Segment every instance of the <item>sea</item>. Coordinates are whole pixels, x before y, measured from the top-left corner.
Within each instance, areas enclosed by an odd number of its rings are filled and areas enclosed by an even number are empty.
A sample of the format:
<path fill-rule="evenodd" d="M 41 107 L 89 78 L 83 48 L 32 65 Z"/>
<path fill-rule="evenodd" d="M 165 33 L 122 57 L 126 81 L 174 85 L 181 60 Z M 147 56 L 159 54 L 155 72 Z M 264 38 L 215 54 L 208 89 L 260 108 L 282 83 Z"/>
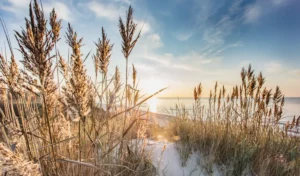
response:
<path fill-rule="evenodd" d="M 175 111 L 176 105 L 184 105 L 185 109 L 189 111 L 191 111 L 193 107 L 194 102 L 194 98 L 168 98 L 154 97 L 149 100 L 143 104 L 141 105 L 141 109 L 144 110 L 148 110 L 151 112 L 161 114 L 170 115 L 174 115 Z M 295 115 L 297 119 L 297 117 L 300 116 L 300 97 L 287 97 L 289 98 L 285 98 L 285 104 L 283 108 L 282 120 L 280 121 L 290 121 Z M 209 98 L 201 98 L 201 105 L 208 107 L 209 102 Z"/>

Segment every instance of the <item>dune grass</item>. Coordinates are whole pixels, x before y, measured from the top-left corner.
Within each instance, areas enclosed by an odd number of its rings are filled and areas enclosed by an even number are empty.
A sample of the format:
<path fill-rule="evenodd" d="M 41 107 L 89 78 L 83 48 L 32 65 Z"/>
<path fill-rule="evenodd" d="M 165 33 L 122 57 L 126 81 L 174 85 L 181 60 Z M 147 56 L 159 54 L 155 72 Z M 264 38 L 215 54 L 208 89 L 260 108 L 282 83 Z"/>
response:
<path fill-rule="evenodd" d="M 32 172 L 36 175 L 139 175 L 145 176 L 157 174 L 155 169 L 150 160 L 143 141 L 147 137 L 155 137 L 160 140 L 159 135 L 177 144 L 183 167 L 192 152 L 196 151 L 200 152 L 205 161 L 203 167 L 208 175 L 213 173 L 213 164 L 217 164 L 222 172 L 226 175 L 300 175 L 300 153 L 299 149 L 300 139 L 291 135 L 291 130 L 299 127 L 300 117 L 281 128 L 277 125 L 281 118 L 284 98 L 278 86 L 273 94 L 270 89 L 264 87 L 265 80 L 261 73 L 256 77 L 250 65 L 248 70 L 243 69 L 241 73 L 242 84 L 228 91 L 223 87 L 219 88 L 217 83 L 210 95 L 208 108 L 201 105 L 202 87 L 201 83 L 195 87 L 194 92 L 195 103 L 192 113 L 185 110 L 184 106 L 177 105 L 177 116 L 165 127 L 153 125 L 149 128 L 147 119 L 139 110 L 140 105 L 153 96 L 165 89 L 143 99 L 137 85 L 137 70 L 132 66 L 132 78 L 129 78 L 129 62 L 130 56 L 141 34 L 133 20 L 133 9 L 129 7 L 125 19 L 119 18 L 119 29 L 122 40 L 122 50 L 126 63 L 125 84 L 123 85 L 118 67 L 115 68 L 113 77 L 108 74 L 113 45 L 102 27 L 101 37 L 95 44 L 96 51 L 92 57 L 96 75 L 95 80 L 91 80 L 90 76 L 86 74 L 85 59 L 89 59 L 89 54 L 80 52 L 84 41 L 69 23 L 65 40 L 70 48 L 70 58 L 63 58 L 59 47 L 62 25 L 53 8 L 48 22 L 40 5 L 34 0 L 29 9 L 29 15 L 22 30 L 15 32 L 15 37 L 18 43 L 18 48 L 22 55 L 22 67 L 17 64 L 5 24 L 1 21 L 10 49 L 10 58 L 6 58 L 6 54 L 0 53 L 1 91 L 0 128 L 0 159 L 12 166 L 5 169 L 0 168 L 3 175 L 16 174 L 27 174 Z"/>
<path fill-rule="evenodd" d="M 170 122 L 167 128 L 169 131 L 169 136 L 179 136 L 179 140 L 176 142 L 181 158 L 183 167 L 192 152 L 198 151 L 206 161 L 203 167 L 208 175 L 213 173 L 213 165 L 217 164 L 224 175 L 234 175 L 238 176 L 243 175 L 300 175 L 300 138 L 292 135 L 291 130 L 299 127 L 299 119 L 294 118 L 293 122 L 288 124 L 283 127 L 279 127 L 278 123 L 281 118 L 284 102 L 284 98 L 278 86 L 273 94 L 271 89 L 263 88 L 265 80 L 261 73 L 256 77 L 250 65 L 248 70 L 243 69 L 241 73 L 242 84 L 234 87 L 229 95 L 224 87 L 218 88 L 217 82 L 214 89 L 210 94 L 209 103 L 209 107 L 205 107 L 201 105 L 201 98 L 202 88 L 201 84 L 195 87 L 194 92 L 195 104 L 194 102 L 193 112 L 189 112 L 181 105 L 177 105 L 177 117 Z"/>
<path fill-rule="evenodd" d="M 36 0 L 29 5 L 29 16 L 26 20 L 25 25 L 20 32 L 16 31 L 15 36 L 21 53 L 23 57 L 19 58 L 23 65 L 23 69 L 17 64 L 5 24 L 2 19 L 1 21 L 10 47 L 11 57 L 7 59 L 5 54 L 0 54 L 0 62 L 2 103 L 0 123 L 1 127 L 1 150 L 13 150 L 17 155 L 22 155 L 21 159 L 37 165 L 39 168 L 35 174 L 48 175 L 155 175 L 155 169 L 152 165 L 143 144 L 139 141 L 145 138 L 144 132 L 147 127 L 147 120 L 139 114 L 139 106 L 154 95 L 142 99 L 136 83 L 137 71 L 133 66 L 133 85 L 129 84 L 128 69 L 128 63 L 129 57 L 140 35 L 133 20 L 133 10 L 130 6 L 124 20 L 120 17 L 119 24 L 120 35 L 123 41 L 122 48 L 126 62 L 126 78 L 124 86 L 117 66 L 112 77 L 108 77 L 108 68 L 113 47 L 103 27 L 101 37 L 96 44 L 96 52 L 93 56 L 96 77 L 93 81 L 86 73 L 84 62 L 89 57 L 80 51 L 84 41 L 69 23 L 65 39 L 70 48 L 70 57 L 66 59 L 60 53 L 59 43 L 62 42 L 60 36 L 62 25 L 56 14 L 55 9 L 51 12 L 49 21 L 46 19 L 43 10 Z M 12 170 L 2 170 L 4 175 L 14 174 Z M 20 165 L 16 163 L 15 167 L 20 170 L 24 169 L 25 165 Z M 54 79 L 54 74 L 57 74 L 57 80 Z"/>

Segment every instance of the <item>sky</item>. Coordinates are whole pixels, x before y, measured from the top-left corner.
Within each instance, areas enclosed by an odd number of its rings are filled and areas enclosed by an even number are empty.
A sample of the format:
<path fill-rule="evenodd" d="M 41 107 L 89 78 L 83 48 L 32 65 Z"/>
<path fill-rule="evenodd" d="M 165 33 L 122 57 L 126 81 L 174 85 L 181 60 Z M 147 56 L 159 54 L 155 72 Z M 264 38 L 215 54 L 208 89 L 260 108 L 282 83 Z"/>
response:
<path fill-rule="evenodd" d="M 133 63 L 137 69 L 139 86 L 142 91 L 148 94 L 153 93 L 163 87 L 169 87 L 159 97 L 193 97 L 193 87 L 202 83 L 204 97 L 208 96 L 216 81 L 228 89 L 241 83 L 240 76 L 241 69 L 251 64 L 257 76 L 261 71 L 266 78 L 266 87 L 274 89 L 278 84 L 286 97 L 300 97 L 300 1 L 296 0 L 96 0 L 92 1 L 68 0 L 42 0 L 44 10 L 48 17 L 51 10 L 55 8 L 59 16 L 63 21 L 63 28 L 61 32 L 61 39 L 58 46 L 60 52 L 66 59 L 68 55 L 68 47 L 65 41 L 66 26 L 69 22 L 83 39 L 82 52 L 84 56 L 91 52 L 90 56 L 95 53 L 95 43 L 101 35 L 101 27 L 103 27 L 114 46 L 108 72 L 112 75 L 116 66 L 120 68 L 124 81 L 125 69 L 125 59 L 121 51 L 121 37 L 118 30 L 118 20 L 119 16 L 123 17 L 130 4 L 134 9 L 134 19 L 138 25 L 138 29 L 142 29 L 141 37 L 129 58 L 130 75 Z M 5 20 L 18 61 L 23 59 L 17 49 L 17 43 L 13 37 L 14 30 L 19 31 L 25 26 L 24 17 L 28 17 L 28 7 L 30 0 L 0 0 L 0 14 Z M 93 78 L 95 74 L 92 58 L 90 57 L 85 63 L 88 74 Z M 2 29 L 0 29 L 0 52 L 4 52 L 7 47 Z"/>

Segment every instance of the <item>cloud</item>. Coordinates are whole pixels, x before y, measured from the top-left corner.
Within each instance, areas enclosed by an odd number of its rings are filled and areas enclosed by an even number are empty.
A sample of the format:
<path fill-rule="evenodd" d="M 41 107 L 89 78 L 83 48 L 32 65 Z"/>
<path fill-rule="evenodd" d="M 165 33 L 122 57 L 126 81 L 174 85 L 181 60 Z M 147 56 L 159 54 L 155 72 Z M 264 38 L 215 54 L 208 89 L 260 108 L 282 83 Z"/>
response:
<path fill-rule="evenodd" d="M 8 3 L 9 1 L 11 5 L 15 7 L 28 8 L 28 6 L 30 2 L 30 0 L 8 0 Z"/>
<path fill-rule="evenodd" d="M 224 8 L 225 4 L 222 5 L 222 3 L 218 4 L 219 2 L 214 1 L 214 3 L 210 5 L 213 10 L 210 10 L 214 12 L 215 13 L 208 12 L 207 11 L 208 15 L 204 23 L 213 24 L 208 26 L 210 27 L 204 29 L 204 39 L 210 44 L 217 45 L 224 44 L 225 42 L 226 37 L 230 35 L 239 24 L 240 22 L 240 14 L 243 13 L 243 7 L 241 1 L 232 1 L 232 3 L 228 6 L 226 11 L 221 11 L 217 10 L 220 9 Z M 218 8 L 213 8 L 217 5 Z"/>
<path fill-rule="evenodd" d="M 152 52 L 150 53 L 144 53 L 144 55 L 140 56 L 140 57 L 149 61 L 153 62 L 155 63 L 150 63 L 160 68 L 161 71 L 165 71 L 166 69 L 171 70 L 183 70 L 193 72 L 193 71 L 197 71 L 201 66 L 213 63 L 218 58 L 206 58 L 200 54 L 195 52 L 190 52 L 183 55 L 178 56 L 174 56 L 170 53 L 158 54 Z"/>
<path fill-rule="evenodd" d="M 228 49 L 238 47 L 243 46 L 241 42 L 235 42 L 237 43 L 226 45 L 228 46 L 225 46 L 222 48 L 218 50 L 216 50 L 214 54 L 217 55 L 223 52 Z"/>
<path fill-rule="evenodd" d="M 2 10 L 14 13 L 17 17 L 23 18 L 24 16 L 28 16 L 28 11 L 29 5 L 31 1 L 29 0 L 9 0 L 9 5 L 5 5 L 0 3 L 0 9 L 2 9 Z M 61 2 L 56 1 L 51 3 L 47 2 L 43 4 L 43 9 L 45 12 L 48 16 L 54 7 L 59 18 L 68 21 L 72 21 L 73 19 L 71 16 L 72 13 L 71 12 L 68 6 Z"/>
<path fill-rule="evenodd" d="M 150 41 L 152 44 L 153 48 L 159 48 L 163 46 L 164 46 L 164 45 L 161 40 L 160 36 L 158 34 L 154 33 L 155 34 L 152 34 L 147 37 L 148 41 Z"/>
<path fill-rule="evenodd" d="M 198 26 L 197 32 L 201 32 L 203 36 L 204 41 L 206 42 L 204 46 L 201 50 L 207 56 L 217 55 L 223 52 L 227 49 L 231 48 L 229 43 L 229 41 L 232 43 L 240 41 L 234 41 L 230 40 L 232 35 L 239 31 L 240 28 L 247 25 L 253 25 L 259 22 L 262 18 L 264 16 L 268 14 L 273 13 L 275 6 L 273 3 L 280 4 L 288 4 L 286 3 L 294 0 L 268 0 L 248 1 L 246 2 L 242 0 L 226 1 L 219 2 L 218 0 L 204 0 L 200 2 L 197 1 L 195 7 L 195 14 L 194 14 L 196 26 Z M 188 37 L 182 36 L 178 39 L 186 39 L 190 36 L 186 35 Z"/>
<path fill-rule="evenodd" d="M 271 2 L 275 5 L 281 5 L 285 4 L 290 0 L 271 0 Z"/>
<path fill-rule="evenodd" d="M 57 13 L 58 17 L 59 18 L 66 21 L 72 21 L 75 19 L 71 17 L 71 12 L 69 8 L 64 3 L 60 2 L 55 2 L 52 4 L 45 4 L 43 8 L 44 8 L 45 13 L 49 14 L 52 10 L 54 7 L 56 12 Z"/>
<path fill-rule="evenodd" d="M 171 63 L 168 59 L 163 59 L 163 56 L 152 53 L 147 53 L 146 55 L 146 53 L 141 56 L 144 59 L 156 62 L 156 63 L 161 64 L 158 66 L 162 66 L 166 67 L 170 66 L 170 62 Z"/>
<path fill-rule="evenodd" d="M 137 68 L 138 71 L 151 71 L 155 70 L 154 67 L 144 64 L 140 63 L 137 63 L 133 65 Z"/>
<path fill-rule="evenodd" d="M 137 25 L 138 23 L 138 29 L 141 29 L 141 35 L 144 35 L 149 33 L 150 31 L 151 33 L 151 27 L 150 23 L 140 20 L 138 20 L 134 19 L 134 21 Z"/>
<path fill-rule="evenodd" d="M 202 50 L 205 56 L 214 55 L 219 54 L 222 50 L 219 49 L 226 49 L 224 45 L 228 45 L 227 42 L 227 38 L 230 37 L 237 27 L 241 24 L 241 20 L 244 12 L 243 7 L 241 1 L 235 1 L 227 6 L 223 8 L 224 4 L 213 1 L 209 1 L 210 3 L 206 6 L 210 8 L 205 12 L 208 13 L 198 17 L 202 22 L 199 24 L 203 31 L 203 38 L 206 42 L 206 46 Z M 225 8 L 228 10 L 223 11 L 217 10 Z M 217 7 L 216 9 L 213 7 Z"/>
<path fill-rule="evenodd" d="M 133 4 L 133 0 L 115 0 L 115 2 L 123 3 L 128 5 L 132 5 Z"/>
<path fill-rule="evenodd" d="M 198 69 L 196 68 L 194 68 L 188 65 L 180 64 L 172 64 L 171 68 L 172 67 L 173 68 L 189 71 L 194 71 Z"/>
<path fill-rule="evenodd" d="M 203 64 L 208 64 L 212 62 L 214 60 L 212 59 L 202 59 L 198 61 L 198 63 Z"/>
<path fill-rule="evenodd" d="M 294 71 L 294 73 L 300 76 L 300 69 L 298 69 Z"/>
<path fill-rule="evenodd" d="M 186 41 L 190 39 L 194 34 L 193 32 L 185 32 L 183 33 L 179 33 L 175 34 L 175 37 L 180 41 Z"/>
<path fill-rule="evenodd" d="M 251 5 L 253 6 L 249 6 L 245 11 L 244 18 L 245 16 L 245 23 L 253 23 L 257 22 L 262 14 L 262 8 L 258 5 Z"/>
<path fill-rule="evenodd" d="M 20 17 L 24 17 L 28 12 L 28 7 L 30 3 L 30 0 L 8 0 L 8 3 L 6 3 L 0 2 L 0 9 L 5 11 L 14 13 L 16 16 Z"/>
<path fill-rule="evenodd" d="M 88 3 L 88 8 L 93 11 L 96 15 L 96 16 L 100 18 L 104 18 L 109 20 L 113 20 L 113 21 L 117 20 L 119 16 L 119 12 L 117 8 L 115 8 L 115 6 L 101 4 L 101 3 L 94 1 Z"/>
<path fill-rule="evenodd" d="M 266 63 L 265 66 L 266 72 L 269 73 L 273 74 L 275 73 L 279 73 L 283 71 L 283 67 L 282 64 L 276 61 L 271 61 L 273 62 Z"/>

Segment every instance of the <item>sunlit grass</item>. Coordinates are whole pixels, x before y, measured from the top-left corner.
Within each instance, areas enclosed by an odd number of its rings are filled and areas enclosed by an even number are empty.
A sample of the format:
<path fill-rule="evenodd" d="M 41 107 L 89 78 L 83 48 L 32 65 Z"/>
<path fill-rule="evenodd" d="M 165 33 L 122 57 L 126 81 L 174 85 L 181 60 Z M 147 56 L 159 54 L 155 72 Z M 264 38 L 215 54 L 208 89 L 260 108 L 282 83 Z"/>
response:
<path fill-rule="evenodd" d="M 243 69 L 241 73 L 242 85 L 233 87 L 232 91 L 228 91 L 222 87 L 219 90 L 217 82 L 210 95 L 208 108 L 201 105 L 202 84 L 196 86 L 194 90 L 194 97 L 195 101 L 192 113 L 188 112 L 181 106 L 177 106 L 177 118 L 174 118 L 165 129 L 170 131 L 169 138 L 173 136 L 179 136 L 177 143 L 183 166 L 184 166 L 190 155 L 194 150 L 200 152 L 202 157 L 206 158 L 208 162 L 203 166 L 208 174 L 213 172 L 212 168 L 213 164 L 218 164 L 224 175 L 234 175 L 238 176 L 243 175 L 300 175 L 300 170 L 299 166 L 300 162 L 300 138 L 290 134 L 290 129 L 299 128 L 299 124 L 300 116 L 298 119 L 294 118 L 293 122 L 288 124 L 284 128 L 280 128 L 278 123 L 281 118 L 284 102 L 284 98 L 278 86 L 272 94 L 271 89 L 263 88 L 264 82 L 264 78 L 261 73 L 256 77 L 250 66 L 247 71 Z"/>

